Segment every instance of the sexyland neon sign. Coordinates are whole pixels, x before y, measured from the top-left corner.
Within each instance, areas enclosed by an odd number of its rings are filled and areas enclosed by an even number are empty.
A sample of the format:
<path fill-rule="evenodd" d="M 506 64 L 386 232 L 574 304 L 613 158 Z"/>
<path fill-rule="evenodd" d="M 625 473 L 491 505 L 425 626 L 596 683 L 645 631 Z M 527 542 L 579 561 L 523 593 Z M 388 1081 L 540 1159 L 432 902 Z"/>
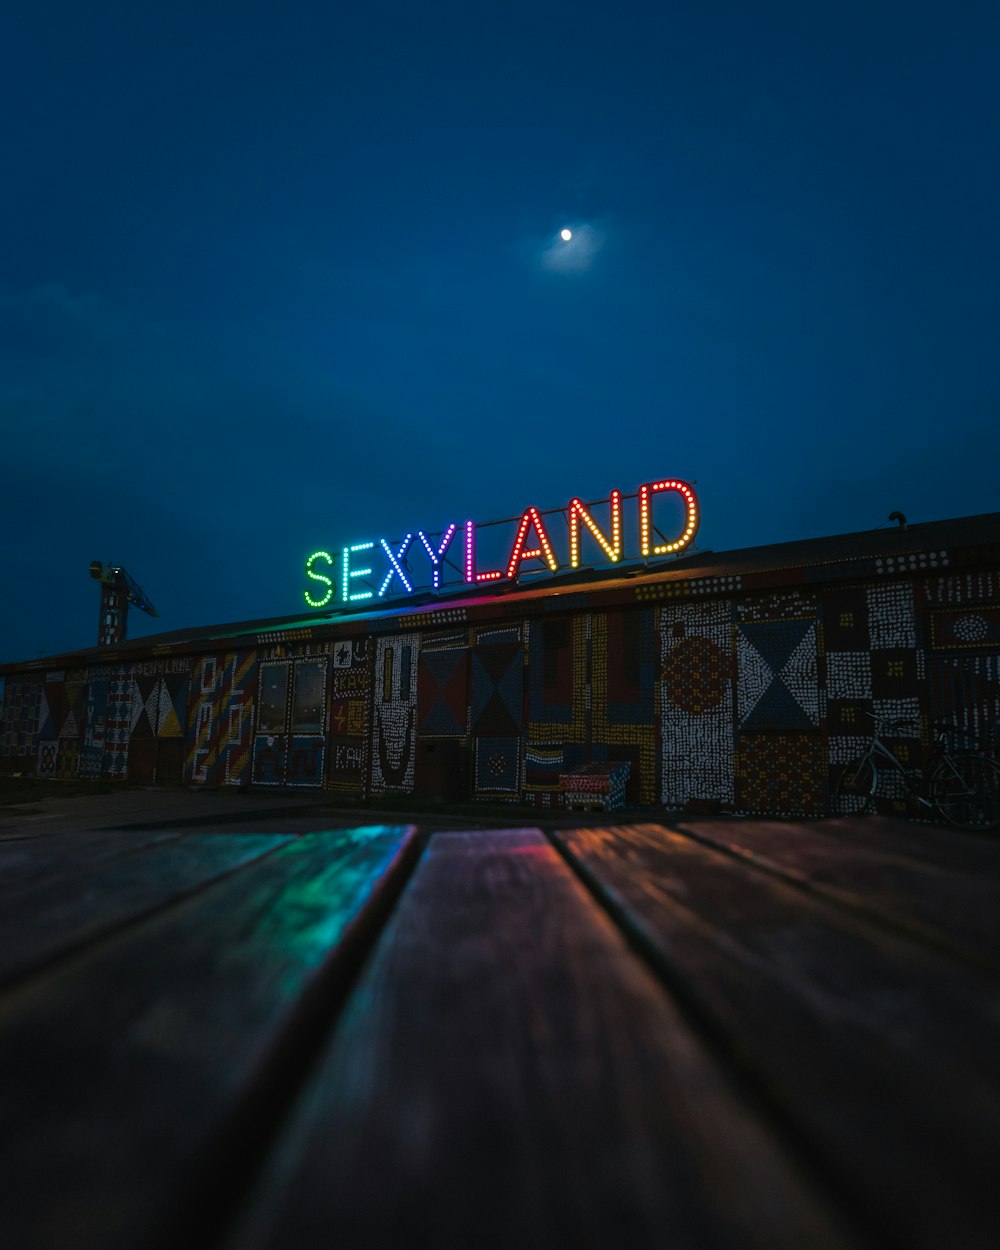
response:
<path fill-rule="evenodd" d="M 617 563 L 626 559 L 646 559 L 677 553 L 692 543 L 701 521 L 698 501 L 691 485 L 675 478 L 645 483 L 631 496 L 614 490 L 608 499 L 587 505 L 575 496 L 564 509 L 541 511 L 532 505 L 508 522 L 452 522 L 444 530 L 428 534 L 421 530 L 407 533 L 401 542 L 381 538 L 344 547 L 335 555 L 325 550 L 314 551 L 305 561 L 305 573 L 311 584 L 303 594 L 309 608 L 322 608 L 338 597 L 345 606 L 416 593 L 491 586 L 501 590 L 508 581 L 514 589 L 522 573 L 556 573 L 562 568 L 581 569 L 583 541 L 597 547 L 597 563 Z M 517 523 L 509 554 L 495 567 L 480 571 L 481 531 Z M 552 522 L 544 518 L 560 517 L 560 537 L 565 534 L 568 559 L 560 562 L 553 539 Z M 670 507 L 673 539 L 661 532 L 654 520 L 654 499 L 663 525 L 663 515 Z M 607 522 L 600 523 L 590 510 L 607 505 Z M 623 501 L 635 499 L 637 507 L 626 516 Z M 493 557 L 508 550 L 494 543 Z"/>

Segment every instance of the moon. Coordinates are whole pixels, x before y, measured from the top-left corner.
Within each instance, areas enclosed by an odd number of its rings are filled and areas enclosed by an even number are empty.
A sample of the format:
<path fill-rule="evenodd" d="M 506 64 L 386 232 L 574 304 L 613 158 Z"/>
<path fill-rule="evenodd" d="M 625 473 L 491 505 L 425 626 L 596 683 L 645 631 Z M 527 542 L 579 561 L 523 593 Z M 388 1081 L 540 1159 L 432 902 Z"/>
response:
<path fill-rule="evenodd" d="M 570 241 L 572 237 L 572 232 L 569 228 L 565 228 L 561 230 L 560 235 L 561 239 L 566 242 Z"/>

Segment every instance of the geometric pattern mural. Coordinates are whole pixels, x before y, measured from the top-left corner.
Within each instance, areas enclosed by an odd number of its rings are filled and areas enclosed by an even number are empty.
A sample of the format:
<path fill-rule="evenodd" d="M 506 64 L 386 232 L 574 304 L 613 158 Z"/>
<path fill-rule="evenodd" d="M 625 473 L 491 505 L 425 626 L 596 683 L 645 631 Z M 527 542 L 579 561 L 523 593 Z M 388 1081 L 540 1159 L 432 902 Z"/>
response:
<path fill-rule="evenodd" d="M 56 763 L 59 744 L 57 740 L 39 740 L 36 774 L 41 777 L 54 777 L 56 772 Z"/>
<path fill-rule="evenodd" d="M 78 777 L 80 752 L 79 743 L 79 738 L 65 736 L 59 739 L 59 747 L 56 765 L 56 776 L 62 779 L 70 779 Z"/>
<path fill-rule="evenodd" d="M 817 816 L 824 812 L 827 765 L 822 739 L 815 733 L 752 733 L 741 734 L 735 758 L 736 788 L 736 803 L 739 810 L 790 815 Z"/>
<path fill-rule="evenodd" d="M 661 801 L 670 808 L 683 807 L 691 798 L 734 802 L 734 775 L 733 604 L 729 599 L 703 602 L 664 605 L 660 614 L 660 637 Z"/>
<path fill-rule="evenodd" d="M 900 648 L 913 648 L 916 644 L 916 635 L 914 601 L 914 588 L 912 582 L 894 582 L 869 587 L 867 590 L 870 644 L 873 649 Z"/>
<path fill-rule="evenodd" d="M 872 694 L 872 660 L 871 653 L 867 651 L 852 652 L 844 651 L 839 652 L 829 651 L 826 656 L 826 691 L 828 700 L 870 699 Z"/>
<path fill-rule="evenodd" d="M 287 748 L 287 735 L 257 735 L 254 740 L 253 755 L 253 779 L 255 784 L 272 785 L 283 785 L 285 776 Z"/>
<path fill-rule="evenodd" d="M 322 786 L 326 745 L 324 739 L 311 735 L 305 736 L 293 735 L 290 742 L 286 781 L 288 786 Z"/>
<path fill-rule="evenodd" d="M 108 682 L 108 700 L 105 727 L 105 755 L 101 771 L 110 778 L 123 779 L 127 776 L 128 749 L 132 717 L 132 666 L 119 664 L 110 667 Z"/>
<path fill-rule="evenodd" d="M 657 761 L 656 702 L 656 656 L 658 651 L 655 608 L 637 607 L 624 610 L 593 613 L 590 643 L 591 698 L 590 717 L 591 748 L 588 762 L 605 760 L 631 763 L 626 784 L 629 802 L 654 803 L 659 789 Z"/>
<path fill-rule="evenodd" d="M 391 622 L 365 616 L 349 639 L 283 629 L 248 639 L 236 651 L 182 658 L 129 648 L 127 663 L 110 650 L 86 667 L 15 672 L 0 682 L 0 768 L 50 777 L 108 777 L 201 785 L 322 786 L 359 796 L 374 791 L 438 793 L 444 779 L 457 778 L 463 792 L 553 802 L 561 774 L 595 761 L 630 763 L 629 800 L 679 806 L 694 798 L 713 799 L 741 811 L 817 814 L 826 800 L 830 769 L 856 753 L 871 735 L 871 714 L 909 722 L 891 735 L 894 749 L 917 766 L 930 743 L 932 720 L 954 722 L 959 740 L 1000 749 L 1000 575 L 995 548 L 979 547 L 980 571 L 951 572 L 948 553 L 819 563 L 811 569 L 773 567 L 766 578 L 688 580 L 682 570 L 645 597 L 624 581 L 604 587 L 583 585 L 520 606 L 508 600 L 488 619 L 488 597 L 476 611 L 434 609 Z M 893 800 L 888 775 L 883 798 Z"/>
<path fill-rule="evenodd" d="M 184 765 L 184 776 L 192 785 L 243 785 L 248 781 L 257 667 L 256 655 L 251 651 L 199 657 L 194 671 L 189 706 L 187 739 L 188 749 Z"/>
<path fill-rule="evenodd" d="M 255 732 L 253 745 L 251 777 L 253 784 L 281 786 L 285 781 L 288 740 L 289 702 L 291 686 L 291 661 L 268 661 L 258 664 L 258 695 L 256 703 Z"/>
<path fill-rule="evenodd" d="M 60 739 L 79 739 L 81 732 L 87 688 L 86 686 L 85 673 L 79 673 L 72 677 L 68 676 L 65 685 L 67 709 L 67 714 L 59 733 Z"/>
<path fill-rule="evenodd" d="M 492 792 L 518 794 L 520 787 L 520 739 L 516 737 L 502 738 L 490 738 L 480 737 L 476 739 L 475 756 L 475 789 L 478 794 Z"/>
<path fill-rule="evenodd" d="M 530 792 L 558 791 L 560 774 L 571 770 L 567 763 L 567 745 L 558 741 L 527 743 L 525 751 L 525 789 Z"/>
<path fill-rule="evenodd" d="M 868 597 L 862 588 L 848 588 L 830 597 L 823 605 L 823 635 L 825 646 L 825 700 L 829 763 L 839 764 L 857 756 L 864 746 L 873 724 L 868 714 L 872 709 L 872 657 L 870 647 Z"/>
<path fill-rule="evenodd" d="M 578 648 L 577 631 L 573 617 L 560 616 L 530 622 L 526 628 L 529 657 L 528 674 L 528 714 L 530 725 L 539 727 L 539 732 L 544 733 L 542 726 L 561 725 L 569 727 L 574 719 L 573 696 L 584 697 L 574 680 L 574 651 Z"/>
<path fill-rule="evenodd" d="M 559 775 L 591 760 L 590 745 L 592 735 L 593 685 L 591 670 L 591 643 L 593 618 L 588 612 L 542 618 L 525 622 L 523 628 L 528 659 L 524 674 L 528 718 L 524 762 L 524 789 L 533 802 L 550 805 L 559 799 Z M 653 749 L 655 772 L 655 743 Z"/>
<path fill-rule="evenodd" d="M 87 679 L 87 693 L 84 705 L 83 726 L 80 744 L 79 774 L 84 777 L 95 778 L 101 775 L 103 766 L 106 738 L 107 711 L 110 670 L 107 666 L 89 668 Z"/>
<path fill-rule="evenodd" d="M 991 571 L 924 579 L 921 584 L 921 596 L 927 603 L 943 605 L 976 605 L 996 603 L 1000 597 L 1000 575 Z"/>
<path fill-rule="evenodd" d="M 43 685 L 39 679 L 7 678 L 4 695 L 2 731 L 0 742 L 4 756 L 36 756 L 39 721 L 43 696 Z"/>
<path fill-rule="evenodd" d="M 928 676 L 930 721 L 945 721 L 955 724 L 961 745 L 977 745 L 997 751 L 1000 745 L 1000 653 L 980 655 L 936 656 L 930 661 Z"/>
<path fill-rule="evenodd" d="M 372 792 L 398 792 L 413 793 L 415 773 L 417 696 L 418 687 L 419 635 L 414 632 L 378 638 L 373 678 L 375 687 L 372 771 Z"/>
<path fill-rule="evenodd" d="M 467 695 L 469 650 L 464 647 L 460 649 L 422 650 L 419 660 L 417 733 L 425 736 L 465 738 L 467 730 Z"/>
<path fill-rule="evenodd" d="M 188 736 L 189 748 L 185 762 L 185 776 L 191 785 L 218 784 L 218 753 L 221 724 L 219 713 L 219 660 L 217 656 L 201 656 L 195 667 L 190 704 Z"/>
<path fill-rule="evenodd" d="M 867 589 L 872 679 L 872 710 L 877 716 L 911 722 L 896 733 L 903 738 L 918 739 L 920 735 L 920 692 L 925 677 L 923 653 L 917 650 L 917 636 L 914 586 L 911 580 L 872 586 Z"/>
<path fill-rule="evenodd" d="M 931 631 L 930 645 L 933 650 L 957 650 L 1000 649 L 1000 605 L 980 605 L 972 608 L 953 609 L 933 612 L 930 617 Z"/>
<path fill-rule="evenodd" d="M 523 718 L 522 700 L 523 682 L 523 651 L 520 642 L 503 642 L 492 644 L 480 644 L 475 647 L 470 656 L 471 694 L 470 720 L 473 736 L 487 735 L 491 737 L 512 736 L 521 733 Z"/>
<path fill-rule="evenodd" d="M 524 649 L 519 637 L 508 633 L 499 640 L 489 638 L 479 641 L 469 654 L 469 718 L 474 747 L 474 792 L 478 794 L 515 793 L 519 790 L 523 725 Z"/>
<path fill-rule="evenodd" d="M 257 656 L 252 652 L 235 652 L 225 654 L 222 689 L 219 702 L 220 733 L 218 751 L 222 761 L 225 784 L 237 786 L 245 784 L 250 777 L 250 756 L 258 675 Z"/>
<path fill-rule="evenodd" d="M 590 679 L 591 614 L 542 618 L 525 623 L 524 630 L 529 663 L 524 672 L 528 719 L 524 763 L 524 789 L 534 802 L 554 802 L 559 796 L 559 776 L 588 761 L 592 705 L 592 683 Z"/>
<path fill-rule="evenodd" d="M 255 732 L 252 762 L 252 778 L 255 784 L 273 785 L 322 786 L 325 762 L 328 658 L 325 654 L 313 655 L 300 654 L 297 658 L 263 662 L 259 666 Z M 202 682 L 207 681 L 203 670 Z"/>
<path fill-rule="evenodd" d="M 184 747 L 187 724 L 187 706 L 190 683 L 190 663 L 186 660 L 153 660 L 137 663 L 131 667 L 127 769 L 130 780 L 150 783 L 179 784 L 183 778 Z"/>
<path fill-rule="evenodd" d="M 356 797 L 362 797 L 366 791 L 369 753 L 369 705 L 371 700 L 374 642 L 366 637 L 337 641 L 333 643 L 329 718 L 330 730 L 326 785 L 328 789 Z"/>
<path fill-rule="evenodd" d="M 38 775 L 68 779 L 76 776 L 79 763 L 78 742 L 84 715 L 84 702 L 86 695 L 85 671 L 77 670 L 71 673 L 53 672 L 46 674 L 44 685 L 32 683 L 30 687 L 37 720 L 37 739 L 39 746 L 34 769 Z M 5 725 L 15 718 L 21 720 L 22 732 L 16 735 L 0 729 L 4 754 L 17 754 L 17 743 L 26 725 L 22 718 L 25 710 L 22 698 L 18 698 L 19 683 L 11 683 L 5 718 Z"/>
<path fill-rule="evenodd" d="M 741 730 L 775 730 L 818 729 L 820 721 L 817 679 L 817 637 L 815 619 L 740 623 L 738 627 L 737 645 L 738 683 L 738 717 Z"/>

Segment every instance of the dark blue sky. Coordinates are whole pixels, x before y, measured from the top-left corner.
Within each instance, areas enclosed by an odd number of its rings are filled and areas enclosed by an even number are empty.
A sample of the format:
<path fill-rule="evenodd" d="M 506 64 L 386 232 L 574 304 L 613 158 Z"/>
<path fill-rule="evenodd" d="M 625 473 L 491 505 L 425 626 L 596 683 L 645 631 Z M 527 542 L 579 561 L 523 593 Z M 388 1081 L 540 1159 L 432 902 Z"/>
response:
<path fill-rule="evenodd" d="M 1000 437 L 1000 5 L 984 3 L 621 3 L 613 5 L 484 3 L 58 3 L 37 0 L 5 15 L 0 36 L 3 195 L 0 199 L 0 428 L 3 434 L 4 588 L 0 660 L 90 645 L 97 639 L 97 588 L 86 573 L 92 558 L 125 564 L 160 608 L 159 622 L 132 613 L 129 634 L 303 611 L 303 560 L 313 549 L 566 504 L 669 475 L 697 481 L 705 515 L 698 545 L 715 550 L 876 527 L 896 508 L 915 521 L 997 510 Z"/>

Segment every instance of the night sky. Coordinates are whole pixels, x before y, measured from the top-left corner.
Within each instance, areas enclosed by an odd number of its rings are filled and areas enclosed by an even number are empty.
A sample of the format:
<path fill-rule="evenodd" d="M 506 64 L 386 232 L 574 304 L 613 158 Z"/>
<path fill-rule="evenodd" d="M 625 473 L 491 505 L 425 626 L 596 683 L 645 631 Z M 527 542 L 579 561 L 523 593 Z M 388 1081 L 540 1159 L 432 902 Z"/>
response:
<path fill-rule="evenodd" d="M 303 611 L 304 559 L 314 549 L 520 514 L 674 475 L 697 483 L 704 515 L 698 546 L 718 550 L 878 527 L 898 508 L 914 522 L 1000 510 L 1000 5 L 984 3 L 665 1 L 648 4 L 459 3 L 33 2 L 7 6 L 0 30 L 1 197 L 0 380 L 4 578 L 0 660 L 26 659 L 95 643 L 99 590 L 86 571 L 92 559 L 123 564 L 148 591 L 161 619 L 130 614 L 130 635 Z"/>

